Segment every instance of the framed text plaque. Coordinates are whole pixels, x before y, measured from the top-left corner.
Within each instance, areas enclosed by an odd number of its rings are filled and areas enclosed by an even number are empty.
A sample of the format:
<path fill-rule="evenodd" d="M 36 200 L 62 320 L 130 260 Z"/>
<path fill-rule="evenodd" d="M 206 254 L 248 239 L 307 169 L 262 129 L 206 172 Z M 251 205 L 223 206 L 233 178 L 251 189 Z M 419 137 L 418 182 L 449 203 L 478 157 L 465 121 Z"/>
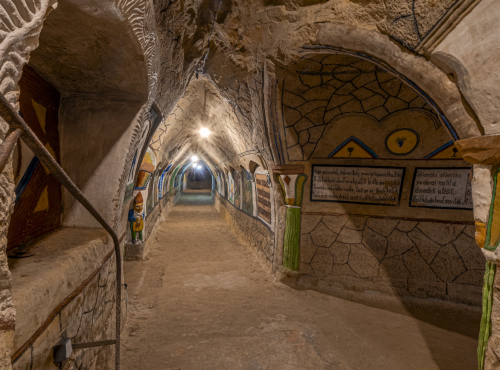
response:
<path fill-rule="evenodd" d="M 271 223 L 271 202 L 270 189 L 267 178 L 267 175 L 260 174 L 256 174 L 255 176 L 257 191 L 257 202 L 258 216 L 263 220 L 269 224 Z"/>
<path fill-rule="evenodd" d="M 467 167 L 458 167 L 454 168 L 416 168 L 414 174 L 409 206 L 412 207 L 441 208 L 444 209 L 463 209 L 472 210 L 473 206 L 472 202 L 471 181 L 472 169 Z"/>
<path fill-rule="evenodd" d="M 398 206 L 400 201 L 401 191 L 405 173 L 405 167 L 348 166 L 346 165 L 312 165 L 311 201 L 369 204 L 376 205 Z"/>

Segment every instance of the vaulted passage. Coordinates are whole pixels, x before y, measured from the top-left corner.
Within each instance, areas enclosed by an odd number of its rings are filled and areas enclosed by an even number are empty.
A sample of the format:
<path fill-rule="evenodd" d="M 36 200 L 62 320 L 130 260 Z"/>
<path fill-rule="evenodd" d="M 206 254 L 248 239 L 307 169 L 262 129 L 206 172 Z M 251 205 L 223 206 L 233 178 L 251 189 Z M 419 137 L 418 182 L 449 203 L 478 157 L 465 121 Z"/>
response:
<path fill-rule="evenodd" d="M 500 370 L 500 205 L 500 73 L 499 0 L 0 0 L 0 370 L 239 370 L 370 370 L 375 369 Z"/>
<path fill-rule="evenodd" d="M 125 274 L 129 297 L 129 313 L 123 339 L 123 366 L 125 370 L 146 369 L 241 370 L 254 369 L 299 370 L 360 369 L 387 370 L 414 369 L 443 370 L 448 369 L 465 370 L 474 368 L 478 318 L 475 310 L 462 306 L 409 302 L 406 306 L 395 300 L 388 301 L 375 294 L 363 298 L 354 294 L 350 301 L 305 290 L 296 290 L 277 282 L 265 270 L 252 251 L 240 243 L 211 203 L 211 193 L 185 192 L 165 219 L 159 224 L 149 258 L 142 263 L 125 262 Z"/>

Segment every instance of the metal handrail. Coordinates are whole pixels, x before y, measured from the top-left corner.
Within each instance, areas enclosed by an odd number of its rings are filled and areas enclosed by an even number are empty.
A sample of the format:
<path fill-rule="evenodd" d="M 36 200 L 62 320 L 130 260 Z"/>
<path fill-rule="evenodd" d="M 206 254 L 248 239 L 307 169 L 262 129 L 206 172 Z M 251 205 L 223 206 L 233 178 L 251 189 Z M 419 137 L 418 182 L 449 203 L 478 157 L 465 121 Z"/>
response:
<path fill-rule="evenodd" d="M 45 167 L 75 198 L 99 223 L 111 236 L 114 244 L 116 265 L 116 305 L 115 370 L 120 370 L 120 339 L 121 305 L 122 271 L 122 265 L 119 241 L 117 236 L 113 230 L 99 213 L 68 176 L 40 141 L 23 119 L 12 107 L 3 94 L 0 94 L 0 115 L 13 130 L 6 138 L 0 149 L 0 171 L 3 169 L 10 155 L 19 136 L 38 158 Z"/>

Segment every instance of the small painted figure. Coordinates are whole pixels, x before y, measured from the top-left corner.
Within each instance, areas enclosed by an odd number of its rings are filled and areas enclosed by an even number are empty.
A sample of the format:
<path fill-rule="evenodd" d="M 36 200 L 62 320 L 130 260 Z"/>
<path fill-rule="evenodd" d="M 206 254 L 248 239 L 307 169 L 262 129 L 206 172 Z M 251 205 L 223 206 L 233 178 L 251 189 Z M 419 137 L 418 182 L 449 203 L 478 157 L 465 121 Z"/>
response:
<path fill-rule="evenodd" d="M 144 214 L 143 199 L 141 192 L 140 191 L 134 199 L 134 208 L 130 210 L 128 216 L 128 220 L 130 224 L 132 236 L 132 242 L 134 245 L 137 241 L 137 235 L 141 243 L 143 240 L 144 218 Z"/>

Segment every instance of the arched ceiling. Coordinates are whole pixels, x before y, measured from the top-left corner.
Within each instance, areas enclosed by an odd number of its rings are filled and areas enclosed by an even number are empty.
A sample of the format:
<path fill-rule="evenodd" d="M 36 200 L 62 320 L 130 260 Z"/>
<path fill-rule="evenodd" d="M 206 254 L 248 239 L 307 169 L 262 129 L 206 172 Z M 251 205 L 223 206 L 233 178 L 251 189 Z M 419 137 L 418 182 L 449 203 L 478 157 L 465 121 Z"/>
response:
<path fill-rule="evenodd" d="M 250 117 L 245 115 L 252 110 L 244 111 L 249 108 L 244 106 L 247 102 L 240 99 L 235 103 L 224 98 L 212 81 L 206 77 L 201 76 L 192 80 L 182 96 L 170 114 L 166 116 L 158 128 L 150 144 L 151 147 L 164 166 L 173 162 L 178 163 L 183 163 L 195 154 L 204 160 L 209 166 L 220 165 L 231 162 L 238 163 L 241 155 L 258 153 L 262 149 L 263 140 L 258 140 L 255 131 L 255 124 Z M 202 138 L 198 131 L 203 127 L 207 128 L 212 132 L 208 138 Z"/>
<path fill-rule="evenodd" d="M 158 75 L 159 81 L 156 101 L 165 117 L 150 143 L 163 167 L 171 163 L 183 164 L 194 152 L 209 165 L 223 168 L 243 166 L 248 168 L 250 160 L 260 164 L 264 161 L 278 162 L 268 130 L 264 108 L 270 101 L 265 99 L 264 77 L 266 73 L 274 73 L 274 66 L 293 66 L 300 58 L 299 52 L 303 46 L 313 44 L 318 32 L 315 25 L 328 23 L 374 31 L 389 36 L 405 52 L 412 52 L 418 47 L 441 18 L 449 12 L 457 1 L 451 0 L 434 2 L 410 0 L 376 1 L 302 0 L 154 0 L 162 61 Z M 202 139 L 198 133 L 201 127 L 208 127 L 213 134 L 207 139 Z M 382 114 L 384 102 L 380 102 L 379 112 L 371 112 Z M 401 100 L 406 105 L 416 103 L 417 99 L 413 102 Z M 429 108 L 423 103 L 422 108 Z"/>

